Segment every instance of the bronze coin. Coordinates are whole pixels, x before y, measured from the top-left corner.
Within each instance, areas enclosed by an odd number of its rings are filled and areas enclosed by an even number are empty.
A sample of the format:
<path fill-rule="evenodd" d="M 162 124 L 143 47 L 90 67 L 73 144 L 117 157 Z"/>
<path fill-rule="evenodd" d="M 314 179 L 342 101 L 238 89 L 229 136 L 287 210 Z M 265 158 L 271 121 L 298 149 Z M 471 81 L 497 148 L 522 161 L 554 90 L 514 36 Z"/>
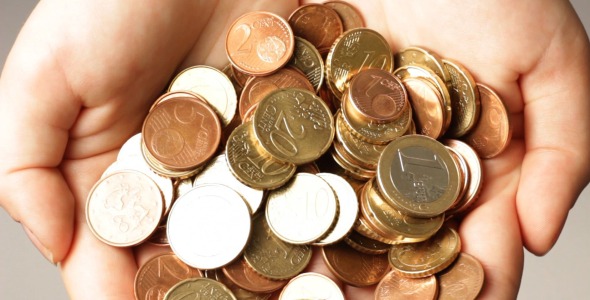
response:
<path fill-rule="evenodd" d="M 301 6 L 294 11 L 288 19 L 295 35 L 304 38 L 315 46 L 320 53 L 327 52 L 336 39 L 342 34 L 343 30 L 342 22 L 336 11 L 329 7 L 321 4 L 309 4 Z"/>
<path fill-rule="evenodd" d="M 176 170 L 191 170 L 203 165 L 216 151 L 221 139 L 221 125 L 217 114 L 205 103 L 190 98 L 178 97 L 173 99 L 162 102 L 151 110 L 143 123 L 142 135 L 144 143 L 149 154 L 167 169 Z"/>
<path fill-rule="evenodd" d="M 388 261 L 387 254 L 374 255 L 362 253 L 352 248 L 342 241 L 332 245 L 322 247 L 322 254 L 325 262 L 335 276 L 349 285 L 360 287 L 369 286 L 378 283 L 387 273 L 390 269 Z"/>
<path fill-rule="evenodd" d="M 163 94 L 155 101 L 154 102 L 150 108 L 151 112 L 155 107 L 161 103 L 172 99 L 179 98 L 191 98 L 197 101 L 201 101 L 205 103 L 206 103 L 205 99 L 191 91 L 186 90 L 183 90 L 179 91 L 170 91 Z"/>
<path fill-rule="evenodd" d="M 465 142 L 475 149 L 481 158 L 491 158 L 500 154 L 509 144 L 512 134 L 512 130 L 509 118 L 509 114 L 499 95 L 488 86 L 481 84 L 477 84 L 480 95 L 481 107 L 481 114 L 478 122 L 471 132 L 462 138 Z"/>
<path fill-rule="evenodd" d="M 243 258 L 241 258 L 222 268 L 223 272 L 233 283 L 246 290 L 257 293 L 270 293 L 279 289 L 287 284 L 288 280 L 271 280 L 255 272 L 247 263 Z"/>
<path fill-rule="evenodd" d="M 275 14 L 268 12 L 257 11 L 244 14 L 232 23 L 228 31 L 226 39 L 226 52 L 229 59 L 233 66 L 240 71 L 255 76 L 262 76 L 270 74 L 274 72 L 286 64 L 291 57 L 294 49 L 294 37 L 292 29 L 287 22 L 281 17 Z"/>
<path fill-rule="evenodd" d="M 421 278 L 407 278 L 400 276 L 397 272 L 392 271 L 383 278 L 375 290 L 375 300 L 393 300 L 397 299 L 404 300 L 413 300 L 411 299 L 419 300 L 436 299 L 438 289 L 436 277 L 432 276 Z"/>
<path fill-rule="evenodd" d="M 364 27 L 364 21 L 359 11 L 352 5 L 344 1 L 327 1 L 323 3 L 323 4 L 335 10 L 339 16 L 342 22 L 343 26 L 343 32 L 347 31 L 351 29 L 357 28 Z"/>
<path fill-rule="evenodd" d="M 442 97 L 435 86 L 427 78 L 419 77 L 409 77 L 402 80 L 408 92 L 408 97 L 413 108 L 415 125 L 418 133 L 429 136 L 436 139 L 443 134 L 444 126 L 445 123 L 443 102 Z"/>
<path fill-rule="evenodd" d="M 484 271 L 480 262 L 474 257 L 466 253 L 462 252 L 453 264 L 443 272 L 437 275 L 439 280 L 439 299 L 443 300 L 450 299 L 476 299 L 483 286 L 484 280 Z"/>
<path fill-rule="evenodd" d="M 467 164 L 469 179 L 467 188 L 462 198 L 452 207 L 448 213 L 450 215 L 455 215 L 467 211 L 479 196 L 483 182 L 483 166 L 481 161 L 474 149 L 467 144 L 461 141 L 452 139 L 446 139 L 444 144 L 456 150 L 464 159 Z"/>
<path fill-rule="evenodd" d="M 171 287 L 185 279 L 199 277 L 203 276 L 198 269 L 188 266 L 172 253 L 167 253 L 156 256 L 151 259 L 142 266 L 140 268 L 136 275 L 135 282 L 135 295 L 136 299 L 147 299 L 162 300 Z"/>
<path fill-rule="evenodd" d="M 387 253 L 391 246 L 389 244 L 383 243 L 379 241 L 371 239 L 353 230 L 344 238 L 344 242 L 345 242 L 350 246 L 356 250 L 363 253 L 370 254 L 382 254 Z"/>
<path fill-rule="evenodd" d="M 245 73 L 244 73 L 237 69 L 230 63 L 230 70 L 237 84 L 242 88 L 246 85 L 247 81 L 254 78 L 255 77 Z"/>

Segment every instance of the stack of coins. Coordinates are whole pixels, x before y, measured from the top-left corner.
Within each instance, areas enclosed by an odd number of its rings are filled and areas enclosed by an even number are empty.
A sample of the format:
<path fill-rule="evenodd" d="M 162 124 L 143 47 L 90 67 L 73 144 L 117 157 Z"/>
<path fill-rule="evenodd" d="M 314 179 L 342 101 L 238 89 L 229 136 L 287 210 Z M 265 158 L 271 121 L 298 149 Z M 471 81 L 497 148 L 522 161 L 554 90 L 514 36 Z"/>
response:
<path fill-rule="evenodd" d="M 130 138 L 89 195 L 86 210 L 88 226 L 100 240 L 112 246 L 125 247 L 147 243 L 170 247 L 172 251 L 155 257 L 139 269 L 135 283 L 136 299 L 178 299 L 182 297 L 225 299 L 268 299 L 273 293 L 281 299 L 344 299 L 342 290 L 326 276 L 303 272 L 317 250 L 333 275 L 345 283 L 357 287 L 376 286 L 375 299 L 391 299 L 413 295 L 425 300 L 457 296 L 459 285 L 467 299 L 476 297 L 483 284 L 483 268 L 475 258 L 461 251 L 460 235 L 444 221 L 467 212 L 478 196 L 483 182 L 481 159 L 499 155 L 507 146 L 511 136 L 507 113 L 499 96 L 490 88 L 474 81 L 468 70 L 452 59 L 443 59 L 422 47 L 409 47 L 394 54 L 386 40 L 377 32 L 363 27 L 361 15 L 347 2 L 329 1 L 323 4 L 309 4 L 296 9 L 287 20 L 269 12 L 252 12 L 239 17 L 227 31 L 226 50 L 230 63 L 221 71 L 205 65 L 186 68 L 173 79 L 167 92 L 155 101 L 146 118 L 141 133 Z"/>

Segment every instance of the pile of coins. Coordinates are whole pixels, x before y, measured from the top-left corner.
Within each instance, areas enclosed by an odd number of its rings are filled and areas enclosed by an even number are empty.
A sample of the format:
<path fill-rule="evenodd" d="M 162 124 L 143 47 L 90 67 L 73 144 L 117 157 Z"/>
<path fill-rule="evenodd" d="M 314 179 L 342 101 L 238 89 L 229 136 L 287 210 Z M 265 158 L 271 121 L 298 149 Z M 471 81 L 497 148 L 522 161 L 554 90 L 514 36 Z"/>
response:
<path fill-rule="evenodd" d="M 475 83 L 468 70 L 456 62 L 419 47 L 406 48 L 395 54 L 380 33 L 363 27 L 361 15 L 347 2 L 332 1 L 298 7 L 287 20 L 268 12 L 250 12 L 238 18 L 227 31 L 226 50 L 230 63 L 223 71 L 207 66 L 194 66 L 181 71 L 172 81 L 167 92 L 154 102 L 144 122 L 142 132 L 127 140 L 116 159 L 88 195 L 86 214 L 89 226 L 98 239 L 112 246 L 127 247 L 147 243 L 170 247 L 173 252 L 156 256 L 141 267 L 135 279 L 135 298 L 142 299 L 266 299 L 277 293 L 280 299 L 345 299 L 342 290 L 327 276 L 305 271 L 314 251 L 319 251 L 332 274 L 346 284 L 359 287 L 376 286 L 375 299 L 397 299 L 411 295 L 421 299 L 476 298 L 483 284 L 484 271 L 477 259 L 461 251 L 461 238 L 445 221 L 467 212 L 479 195 L 483 180 L 481 159 L 499 155 L 511 141 L 508 114 L 499 96 L 485 85 Z"/>

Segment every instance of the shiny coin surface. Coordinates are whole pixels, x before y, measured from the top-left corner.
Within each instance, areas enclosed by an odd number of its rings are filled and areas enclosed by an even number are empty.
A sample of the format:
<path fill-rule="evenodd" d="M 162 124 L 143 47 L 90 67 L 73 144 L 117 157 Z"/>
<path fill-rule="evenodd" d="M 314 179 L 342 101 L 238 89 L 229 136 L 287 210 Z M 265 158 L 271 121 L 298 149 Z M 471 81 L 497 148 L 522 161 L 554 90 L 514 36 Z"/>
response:
<path fill-rule="evenodd" d="M 300 37 L 295 37 L 295 47 L 293 55 L 288 65 L 301 71 L 313 86 L 316 93 L 319 91 L 324 81 L 324 62 L 322 56 L 315 47 L 308 41 Z"/>
<path fill-rule="evenodd" d="M 353 230 L 345 237 L 344 241 L 350 246 L 354 249 L 358 251 L 363 253 L 376 255 L 386 253 L 389 251 L 390 245 L 385 243 L 380 242 L 366 237 Z"/>
<path fill-rule="evenodd" d="M 476 299 L 483 286 L 484 280 L 484 271 L 480 262 L 474 257 L 466 253 L 461 252 L 453 264 L 443 272 L 437 275 L 439 280 L 439 299 L 443 300 L 452 299 L 463 299 L 467 300 Z"/>
<path fill-rule="evenodd" d="M 243 258 L 236 260 L 230 264 L 223 267 L 223 272 L 233 283 L 246 290 L 258 293 L 270 293 L 279 289 L 289 282 L 286 280 L 271 280 L 259 274 L 253 270 Z"/>
<path fill-rule="evenodd" d="M 265 300 L 269 299 L 272 295 L 271 293 L 258 293 L 254 292 L 244 289 L 237 285 L 229 278 L 218 268 L 215 272 L 215 279 L 223 284 L 231 290 L 235 297 L 239 300 Z"/>
<path fill-rule="evenodd" d="M 334 281 L 324 275 L 317 273 L 310 272 L 308 273 L 303 273 L 292 279 L 283 289 L 279 297 L 280 300 L 314 299 L 333 300 L 343 300 L 345 299 L 342 291 Z"/>
<path fill-rule="evenodd" d="M 380 282 L 375 291 L 375 300 L 390 300 L 394 299 L 407 300 L 432 300 L 437 299 L 438 288 L 437 281 L 435 276 L 430 276 L 422 278 L 408 278 L 401 276 L 397 272 L 393 271 L 387 274 Z"/>
<path fill-rule="evenodd" d="M 339 16 L 342 22 L 343 26 L 343 31 L 345 32 L 351 29 L 359 28 L 364 26 L 364 21 L 359 11 L 352 5 L 344 1 L 327 1 L 323 3 L 323 4 L 335 10 Z"/>
<path fill-rule="evenodd" d="M 373 255 L 375 254 L 367 254 L 357 251 L 343 242 L 335 244 L 321 247 L 324 261 L 332 273 L 345 283 L 353 286 L 360 287 L 368 286 L 376 284 L 385 276 L 390 269 L 387 254 Z"/>
<path fill-rule="evenodd" d="M 398 245 L 393 245 L 389 253 L 389 262 L 396 271 L 406 277 L 413 278 L 427 277 L 436 273 L 446 268 L 455 260 L 459 253 L 461 248 L 461 242 L 458 233 L 453 229 L 445 225 L 438 233 L 431 238 L 423 242 L 417 243 Z"/>
<path fill-rule="evenodd" d="M 137 133 L 128 139 L 122 146 L 117 155 L 117 161 L 124 160 L 143 160 L 141 149 L 141 133 Z"/>
<path fill-rule="evenodd" d="M 451 97 L 452 115 L 451 123 L 445 134 L 451 137 L 461 137 L 471 130 L 475 125 L 479 119 L 480 113 L 480 100 L 479 91 L 476 85 L 475 81 L 470 73 L 466 68 L 456 61 L 449 59 L 442 59 L 443 66 L 448 72 L 450 76 L 450 86 L 449 93 Z"/>
<path fill-rule="evenodd" d="M 436 53 L 432 52 L 420 47 L 409 47 L 400 51 L 394 56 L 395 62 L 396 67 L 401 67 L 409 65 L 425 67 L 432 71 L 440 78 L 446 83 L 450 83 L 451 81 L 450 75 L 448 71 L 444 66 L 442 60 Z"/>
<path fill-rule="evenodd" d="M 266 211 L 267 222 L 274 234 L 284 241 L 293 244 L 305 244 L 314 242 L 326 235 L 326 234 L 335 222 L 338 210 L 338 203 L 335 193 L 326 181 L 315 175 L 307 173 L 298 173 L 284 186 L 270 192 L 267 198 Z"/>
<path fill-rule="evenodd" d="M 259 140 L 261 147 L 278 160 L 293 163 L 298 165 L 314 161 L 327 151 L 332 143 L 335 131 L 332 113 L 326 105 L 318 96 L 306 90 L 293 88 L 274 91 L 261 101 L 253 117 L 253 126 L 256 138 Z"/>
<path fill-rule="evenodd" d="M 235 21 L 229 28 L 226 39 L 226 52 L 229 59 L 233 66 L 240 71 L 251 75 L 260 76 L 271 74 L 280 68 L 288 62 L 293 52 L 294 46 L 294 37 L 293 32 L 286 20 L 275 14 L 267 12 L 257 11 L 244 14 Z"/>
<path fill-rule="evenodd" d="M 112 174 L 98 181 L 90 191 L 86 205 L 86 212 L 87 222 L 91 230 L 98 239 L 112 246 L 123 247 L 136 245 L 147 239 L 157 227 L 163 214 L 163 202 L 162 195 L 157 185 L 149 176 L 137 171 L 120 171 Z"/>
<path fill-rule="evenodd" d="M 377 183 L 380 191 L 389 204 L 404 214 L 417 217 L 432 217 L 440 214 L 447 210 L 456 200 L 460 192 L 459 171 L 458 167 L 445 146 L 433 139 L 422 135 L 411 135 L 401 137 L 393 141 L 385 148 L 379 161 L 377 173 Z"/>
<path fill-rule="evenodd" d="M 255 189 L 273 189 L 281 186 L 287 182 L 293 175 L 296 169 L 296 165 L 287 162 L 283 162 L 275 159 L 261 148 L 254 134 L 251 122 L 247 122 L 237 127 L 229 137 L 226 146 L 226 157 L 228 166 L 237 179 L 246 185 Z"/>
<path fill-rule="evenodd" d="M 175 91 L 186 90 L 191 91 L 203 97 L 215 111 L 225 127 L 228 125 L 235 115 L 237 106 L 237 96 L 230 79 L 224 73 L 217 69 L 212 67 L 199 65 L 190 67 L 180 72 L 172 81 L 169 87 L 168 91 Z"/>
<path fill-rule="evenodd" d="M 247 243 L 250 233 L 251 225 L 249 208 L 239 194 L 230 188 L 219 184 L 204 184 L 196 187 L 176 200 L 169 214 L 167 226 L 167 233 L 170 245 L 174 253 L 184 262 L 193 267 L 201 269 L 213 269 L 221 267 L 229 263 L 241 253 Z M 218 223 L 220 226 L 211 226 Z"/>
<path fill-rule="evenodd" d="M 135 297 L 140 300 L 149 299 L 159 300 L 163 299 L 172 286 L 185 279 L 201 277 L 200 271 L 185 264 L 172 253 L 166 253 L 154 257 L 141 266 L 135 277 Z"/>
<path fill-rule="evenodd" d="M 503 152 L 509 144 L 512 134 L 512 129 L 510 123 L 509 114 L 499 95 L 488 86 L 481 84 L 477 84 L 480 95 L 481 103 L 481 114 L 478 122 L 471 132 L 461 139 L 475 149 L 479 156 L 483 158 L 491 158 L 496 156 Z"/>
<path fill-rule="evenodd" d="M 236 300 L 238 300 L 227 287 L 218 281 L 207 278 L 190 278 L 182 281 L 172 287 L 163 300 L 166 300 L 200 299 Z"/>
<path fill-rule="evenodd" d="M 291 15 L 288 19 L 288 21 L 293 30 L 295 36 L 301 37 L 307 40 L 317 48 L 320 53 L 329 52 L 330 47 L 333 43 L 343 31 L 343 25 L 339 16 L 336 11 L 329 7 L 321 4 L 309 4 L 298 7 Z"/>
<path fill-rule="evenodd" d="M 445 115 L 442 96 L 434 85 L 429 79 L 422 77 L 409 77 L 402 80 L 408 92 L 408 97 L 412 106 L 414 114 L 413 120 L 415 124 L 417 133 L 429 136 L 436 139 L 442 135 L 444 131 L 445 121 Z"/>
<path fill-rule="evenodd" d="M 336 139 L 342 146 L 344 150 L 352 160 L 362 167 L 369 169 L 376 170 L 379 158 L 386 145 L 373 144 L 365 141 L 352 134 L 350 130 L 346 125 L 341 112 L 339 110 L 335 116 Z"/>
<path fill-rule="evenodd" d="M 443 141 L 444 144 L 452 148 L 463 157 L 467 165 L 469 176 L 469 180 L 467 188 L 462 198 L 450 209 L 449 214 L 452 215 L 460 214 L 468 210 L 479 196 L 482 186 L 484 177 L 483 170 L 483 166 L 481 161 L 475 150 L 465 143 L 461 141 L 453 139 L 448 139 Z"/>

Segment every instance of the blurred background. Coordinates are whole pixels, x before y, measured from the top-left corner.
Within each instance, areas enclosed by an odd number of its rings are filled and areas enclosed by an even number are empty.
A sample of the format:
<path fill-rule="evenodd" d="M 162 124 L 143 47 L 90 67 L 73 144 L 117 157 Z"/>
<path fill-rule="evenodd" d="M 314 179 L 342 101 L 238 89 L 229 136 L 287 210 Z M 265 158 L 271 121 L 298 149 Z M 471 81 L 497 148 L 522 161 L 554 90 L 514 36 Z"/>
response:
<path fill-rule="evenodd" d="M 586 187 L 573 210 L 571 211 L 565 227 L 557 244 L 549 254 L 543 257 L 538 257 L 525 252 L 525 264 L 519 299 L 590 299 L 590 260 L 587 253 L 590 248 L 590 216 L 590 188 Z M 58 269 L 43 258 L 26 236 L 21 226 L 10 218 L 4 210 L 0 209 L 0 299 L 68 299 L 63 284 L 60 279 Z M 28 0 L 0 0 L 0 69 L 2 69 L 10 49 L 22 25 L 38 1 Z M 585 26 L 586 31 L 590 31 L 590 0 L 573 0 L 572 3 Z"/>

